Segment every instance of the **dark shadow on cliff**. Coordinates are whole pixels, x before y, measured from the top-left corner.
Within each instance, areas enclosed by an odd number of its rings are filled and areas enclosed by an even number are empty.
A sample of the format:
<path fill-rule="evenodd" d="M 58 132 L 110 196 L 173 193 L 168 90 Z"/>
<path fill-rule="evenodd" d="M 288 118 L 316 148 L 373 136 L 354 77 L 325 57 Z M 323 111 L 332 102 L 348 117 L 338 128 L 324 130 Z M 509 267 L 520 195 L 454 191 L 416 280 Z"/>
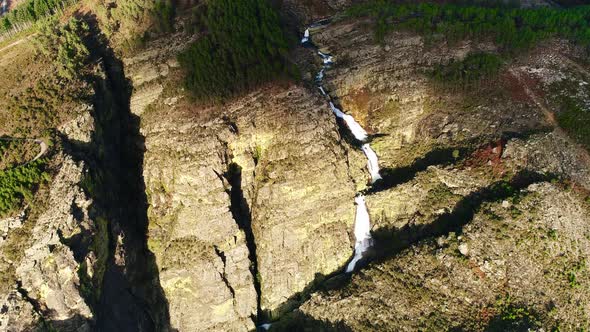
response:
<path fill-rule="evenodd" d="M 273 331 L 277 332 L 282 331 L 295 331 L 318 332 L 350 332 L 353 330 L 343 322 L 333 322 L 317 319 L 298 310 L 295 311 L 290 313 L 278 322 L 272 325 L 268 331 Z M 258 331 L 264 331 L 263 329 L 259 328 Z"/>
<path fill-rule="evenodd" d="M 70 318 L 62 320 L 41 320 L 33 326 L 27 327 L 25 331 L 53 332 L 54 331 L 75 331 L 86 323 L 88 323 L 91 328 L 93 327 L 91 323 L 87 318 L 80 315 L 76 315 Z"/>
<path fill-rule="evenodd" d="M 230 197 L 230 209 L 233 218 L 236 222 L 239 228 L 244 232 L 247 246 L 249 251 L 250 269 L 253 279 L 254 287 L 257 294 L 257 316 L 252 318 L 256 325 L 262 318 L 262 312 L 260 306 L 260 297 L 261 293 L 260 286 L 260 281 L 258 277 L 258 266 L 256 250 L 256 243 L 252 228 L 252 220 L 251 211 L 243 192 L 242 183 L 242 167 L 233 162 L 227 165 L 227 170 L 222 176 L 229 183 L 230 187 L 225 189 Z M 235 130 L 238 130 L 234 123 Z"/>
<path fill-rule="evenodd" d="M 549 127 L 542 127 L 540 128 L 521 133 L 511 132 L 504 132 L 498 137 L 487 138 L 487 143 L 482 141 L 482 139 L 475 139 L 464 142 L 459 146 L 439 147 L 430 151 L 423 156 L 416 159 L 411 165 L 394 168 L 383 168 L 380 172 L 382 179 L 378 181 L 365 191 L 365 194 L 371 194 L 386 190 L 408 182 L 415 178 L 418 173 L 425 171 L 431 166 L 447 166 L 456 164 L 465 160 L 478 150 L 484 150 L 491 147 L 495 144 L 501 145 L 503 151 L 507 141 L 514 139 L 526 139 L 534 135 L 549 132 L 553 129 Z"/>
<path fill-rule="evenodd" d="M 549 181 L 557 177 L 550 175 L 546 175 L 528 171 L 520 171 L 508 181 L 499 181 L 478 190 L 462 198 L 455 206 L 452 211 L 442 214 L 433 221 L 425 223 L 414 222 L 410 221 L 407 225 L 401 228 L 382 228 L 372 233 L 375 242 L 374 247 L 377 257 L 373 262 L 377 262 L 387 260 L 418 242 L 448 234 L 452 232 L 461 233 L 463 226 L 471 222 L 483 203 L 498 201 L 518 196 L 521 190 L 525 189 L 531 184 Z M 413 217 L 420 218 L 420 214 Z"/>
<path fill-rule="evenodd" d="M 383 179 L 375 183 L 366 193 L 373 193 L 385 190 L 410 181 L 415 178 L 417 173 L 424 171 L 430 166 L 437 165 L 443 166 L 453 164 L 463 159 L 474 150 L 467 147 L 451 147 L 447 148 L 438 148 L 430 151 L 424 156 L 415 160 L 411 165 L 397 168 L 383 168 L 380 173 Z"/>
<path fill-rule="evenodd" d="M 80 185 L 93 200 L 89 215 L 96 222 L 97 233 L 104 232 L 106 255 L 103 280 L 90 280 L 79 272 L 81 284 L 80 290 L 95 315 L 95 330 L 100 331 L 163 331 L 170 330 L 169 306 L 159 280 L 159 273 L 154 256 L 147 246 L 148 218 L 147 214 L 148 204 L 143 177 L 144 138 L 140 133 L 140 119 L 130 112 L 131 85 L 125 76 L 122 62 L 117 59 L 98 27 L 94 16 L 84 16 L 84 20 L 89 23 L 90 33 L 84 41 L 91 52 L 91 61 L 100 69 L 86 79 L 94 86 L 94 95 L 92 99 L 95 128 L 91 143 L 70 142 L 63 136 L 64 144 L 76 158 L 84 160 L 90 169 Z M 85 267 L 84 257 L 91 246 L 96 252 L 98 236 L 88 243 L 90 235 L 61 240 L 71 247 L 81 267 Z"/>
<path fill-rule="evenodd" d="M 346 266 L 342 266 L 340 269 L 328 275 L 319 273 L 316 273 L 314 280 L 307 284 L 303 290 L 295 294 L 290 297 L 271 313 L 270 311 L 263 311 L 258 324 L 266 323 L 275 321 L 278 322 L 282 322 L 285 316 L 291 314 L 305 302 L 310 299 L 311 295 L 318 292 L 326 292 L 330 290 L 342 288 L 350 282 L 351 274 L 343 273 Z M 357 266 L 365 266 L 368 262 L 365 260 L 357 262 Z M 350 259 L 352 259 L 353 255 L 351 250 L 351 255 Z"/>

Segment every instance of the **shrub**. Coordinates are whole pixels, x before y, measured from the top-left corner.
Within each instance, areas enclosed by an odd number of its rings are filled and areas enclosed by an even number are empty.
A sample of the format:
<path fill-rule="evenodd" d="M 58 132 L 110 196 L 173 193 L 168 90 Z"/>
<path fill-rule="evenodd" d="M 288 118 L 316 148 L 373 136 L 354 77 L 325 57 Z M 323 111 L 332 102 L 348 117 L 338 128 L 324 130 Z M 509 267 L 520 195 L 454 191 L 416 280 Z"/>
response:
<path fill-rule="evenodd" d="M 561 108 L 557 116 L 558 125 L 565 130 L 570 135 L 576 139 L 582 146 L 588 150 L 590 150 L 590 126 L 587 125 L 590 123 L 590 112 L 582 106 L 579 105 L 572 97 L 566 96 L 562 96 L 561 101 Z"/>
<path fill-rule="evenodd" d="M 250 0 L 246 1 L 224 0 L 213 0 L 208 3 L 208 7 L 203 22 L 207 30 L 206 35 L 198 40 L 179 56 L 179 60 L 186 72 L 186 87 L 199 99 L 217 99 L 231 96 L 259 85 L 281 75 L 292 75 L 293 71 L 285 57 L 288 50 L 288 43 L 277 13 L 265 0 Z"/>
<path fill-rule="evenodd" d="M 49 176 L 44 170 L 46 161 L 40 159 L 28 164 L 4 171 L 0 171 L 0 217 L 8 213 L 19 207 L 23 201 L 29 202 L 32 201 L 34 191 L 40 183 L 50 180 Z"/>
<path fill-rule="evenodd" d="M 153 15 L 154 15 L 158 32 L 170 32 L 173 30 L 174 24 L 175 9 L 173 5 L 168 1 L 158 1 L 154 4 Z"/>
<path fill-rule="evenodd" d="M 492 318 L 487 326 L 486 331 L 529 331 L 541 327 L 541 317 L 534 311 L 523 305 L 514 303 L 508 295 L 507 297 L 499 300 L 496 304 L 496 310 L 500 311 L 497 316 Z"/>
<path fill-rule="evenodd" d="M 56 17 L 41 26 L 39 34 L 36 39 L 39 51 L 46 56 L 52 58 L 58 69 L 58 75 L 63 78 L 71 80 L 81 71 L 89 55 L 89 51 L 83 42 L 82 37 L 89 32 L 89 28 L 86 23 L 73 18 L 65 25 L 60 25 Z"/>

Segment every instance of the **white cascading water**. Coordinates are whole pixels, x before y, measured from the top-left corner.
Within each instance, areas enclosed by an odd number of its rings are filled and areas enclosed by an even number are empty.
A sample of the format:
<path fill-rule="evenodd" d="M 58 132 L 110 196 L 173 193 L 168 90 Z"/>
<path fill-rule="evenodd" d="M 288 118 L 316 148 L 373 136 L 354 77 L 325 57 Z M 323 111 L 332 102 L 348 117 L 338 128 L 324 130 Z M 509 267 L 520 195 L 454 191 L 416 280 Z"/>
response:
<path fill-rule="evenodd" d="M 316 80 L 318 83 L 322 81 L 324 76 L 324 68 L 322 68 L 318 74 L 316 76 Z"/>
<path fill-rule="evenodd" d="M 304 33 L 304 37 L 302 38 L 301 43 L 304 44 L 308 42 L 309 40 L 310 34 L 309 29 L 306 29 Z"/>
<path fill-rule="evenodd" d="M 354 231 L 355 237 L 355 251 L 354 258 L 349 263 L 346 268 L 346 273 L 349 273 L 353 272 L 357 262 L 362 259 L 365 253 L 372 245 L 372 239 L 370 231 L 371 227 L 369 214 L 367 209 L 364 195 L 360 195 L 355 197 L 356 211 Z"/>
<path fill-rule="evenodd" d="M 351 132 L 356 139 L 362 142 L 368 138 L 368 134 L 362 127 L 353 117 L 349 115 L 344 113 L 333 104 L 333 102 L 329 102 L 330 106 L 334 114 L 339 118 L 343 119 Z"/>
<path fill-rule="evenodd" d="M 364 195 L 359 195 L 355 197 L 356 211 L 354 229 L 355 240 L 354 257 L 347 265 L 344 273 L 353 273 L 357 263 L 361 260 L 372 245 L 373 241 L 370 230 L 371 230 L 370 216 L 368 212 Z M 363 144 L 361 148 L 368 160 L 367 167 L 371 177 L 371 185 L 380 179 L 378 157 L 368 143 L 364 143 L 368 139 L 368 134 L 356 120 L 352 116 L 345 113 L 336 107 L 331 100 L 329 103 L 331 109 L 335 116 L 343 120 L 355 138 Z M 316 76 L 316 81 L 321 94 L 331 99 L 331 97 L 325 90 L 322 83 L 326 69 L 334 63 L 331 55 L 322 52 L 318 50 L 317 53 L 322 58 L 324 66 Z M 311 43 L 310 29 L 306 29 L 301 40 L 301 44 Z M 269 330 L 272 324 L 266 323 L 257 327 L 264 330 Z M 316 27 L 325 24 L 320 22 L 310 27 Z"/>
<path fill-rule="evenodd" d="M 347 266 L 345 272 L 350 273 L 354 271 L 356 265 L 363 257 L 372 244 L 370 217 L 366 206 L 365 197 L 362 195 L 355 197 L 356 209 L 354 232 L 355 236 L 355 245 L 354 256 Z M 329 105 L 335 116 L 343 120 L 350 131 L 357 140 L 361 142 L 365 142 L 368 138 L 368 134 L 356 120 L 350 115 L 343 112 L 330 100 Z M 381 179 L 378 157 L 368 143 L 363 143 L 361 148 L 367 159 L 367 167 L 371 177 L 371 184 Z M 317 53 L 322 59 L 324 65 L 316 77 L 316 81 L 319 89 L 322 95 L 329 97 L 322 85 L 322 83 L 326 69 L 330 67 L 333 63 L 333 59 L 331 55 L 322 52 L 318 50 Z M 302 40 L 302 44 L 311 43 L 311 37 L 309 29 L 306 29 Z"/>
<path fill-rule="evenodd" d="M 323 60 L 324 65 L 329 65 L 333 64 L 333 59 L 331 55 L 323 53 L 324 52 L 318 51 L 318 53 Z"/>
<path fill-rule="evenodd" d="M 375 184 L 374 183 L 382 178 L 380 174 L 380 169 L 378 163 L 378 158 L 376 154 L 369 144 L 363 144 L 361 148 L 367 158 L 368 162 L 367 167 L 371 176 L 371 184 Z"/>

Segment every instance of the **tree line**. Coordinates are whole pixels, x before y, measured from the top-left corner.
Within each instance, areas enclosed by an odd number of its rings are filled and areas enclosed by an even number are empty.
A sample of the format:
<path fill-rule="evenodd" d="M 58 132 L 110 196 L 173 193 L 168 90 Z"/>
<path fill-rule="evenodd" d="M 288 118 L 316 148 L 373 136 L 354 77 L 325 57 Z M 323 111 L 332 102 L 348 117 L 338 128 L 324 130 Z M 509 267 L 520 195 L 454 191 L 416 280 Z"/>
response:
<path fill-rule="evenodd" d="M 355 16 L 373 16 L 376 21 L 375 32 L 377 40 L 382 40 L 387 33 L 395 29 L 408 29 L 426 35 L 441 34 L 452 40 L 469 38 L 476 39 L 482 39 L 493 38 L 497 44 L 507 50 L 515 50 L 529 47 L 541 40 L 554 36 L 566 38 L 585 46 L 590 46 L 590 6 L 578 6 L 565 9 L 561 9 L 546 7 L 530 9 L 513 8 L 504 6 L 494 7 L 488 7 L 468 5 L 423 3 L 417 4 L 400 4 L 393 1 L 383 0 L 376 0 L 371 2 L 355 6 L 348 11 L 348 15 Z"/>
<path fill-rule="evenodd" d="M 243 1 L 227 0 L 210 0 L 200 22 L 204 28 L 203 36 L 178 57 L 186 73 L 186 85 L 196 98 L 209 100 L 226 98 L 260 85 L 277 77 L 294 75 L 296 69 L 286 60 L 289 44 L 278 14 L 266 0 L 247 0 Z"/>
<path fill-rule="evenodd" d="M 62 10 L 68 5 L 75 3 L 78 0 L 26 0 L 0 18 L 0 35 L 13 31 L 18 31 L 29 26 L 39 20 L 46 17 L 57 13 Z"/>

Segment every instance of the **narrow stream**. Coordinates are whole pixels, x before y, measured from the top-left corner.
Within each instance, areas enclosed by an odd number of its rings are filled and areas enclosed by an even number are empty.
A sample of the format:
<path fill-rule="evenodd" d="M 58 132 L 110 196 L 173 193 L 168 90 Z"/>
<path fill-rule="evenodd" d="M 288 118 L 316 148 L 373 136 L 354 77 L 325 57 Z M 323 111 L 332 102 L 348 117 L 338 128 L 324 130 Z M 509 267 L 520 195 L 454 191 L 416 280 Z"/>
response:
<path fill-rule="evenodd" d="M 323 80 L 326 72 L 335 63 L 332 55 L 322 52 L 312 41 L 310 29 L 328 25 L 331 22 L 327 19 L 313 24 L 306 29 L 301 40 L 301 45 L 314 49 L 323 61 L 323 65 L 315 79 L 319 92 L 329 100 L 328 104 L 331 110 L 337 118 L 343 120 L 346 126 L 355 139 L 360 142 L 361 148 L 367 159 L 367 169 L 371 178 L 370 183 L 372 184 L 381 179 L 378 157 L 367 141 L 369 137 L 367 132 L 351 115 L 347 114 L 337 107 L 332 98 L 323 85 Z M 347 265 L 344 273 L 348 274 L 354 272 L 357 263 L 365 257 L 366 252 L 370 249 L 373 244 L 373 239 L 370 232 L 371 228 L 370 216 L 367 209 L 364 195 L 358 193 L 354 200 L 356 205 L 356 210 L 354 228 L 355 241 L 354 256 Z M 272 325 L 272 323 L 265 323 L 257 326 L 263 330 L 268 330 Z"/>
<path fill-rule="evenodd" d="M 378 159 L 377 155 L 367 142 L 369 136 L 367 132 L 351 115 L 347 114 L 337 107 L 332 98 L 323 85 L 323 80 L 326 72 L 335 63 L 332 55 L 321 51 L 313 44 L 310 29 L 311 28 L 323 26 L 329 23 L 327 20 L 313 25 L 305 31 L 300 44 L 316 49 L 323 62 L 322 68 L 316 77 L 316 83 L 321 93 L 329 99 L 329 107 L 336 117 L 342 119 L 353 136 L 357 140 L 362 144 L 361 148 L 367 159 L 367 168 L 371 178 L 371 184 L 381 179 Z M 370 231 L 371 227 L 370 218 L 363 195 L 359 194 L 355 198 L 356 210 L 354 230 L 355 240 L 354 256 L 345 269 L 345 273 L 352 273 L 360 260 L 364 258 L 365 254 L 372 245 L 373 241 Z"/>

